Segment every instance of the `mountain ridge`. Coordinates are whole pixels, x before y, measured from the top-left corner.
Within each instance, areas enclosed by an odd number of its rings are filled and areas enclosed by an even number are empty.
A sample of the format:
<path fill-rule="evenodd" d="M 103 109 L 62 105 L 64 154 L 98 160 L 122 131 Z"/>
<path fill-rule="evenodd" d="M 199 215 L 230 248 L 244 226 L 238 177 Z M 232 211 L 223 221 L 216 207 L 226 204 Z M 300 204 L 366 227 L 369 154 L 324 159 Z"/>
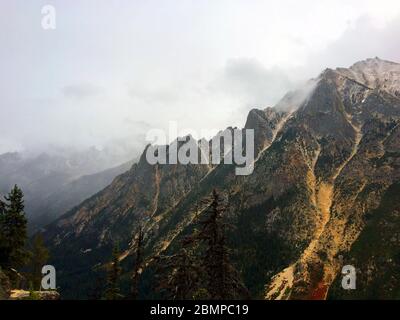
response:
<path fill-rule="evenodd" d="M 237 228 L 227 235 L 234 248 L 233 257 L 253 297 L 272 299 L 322 299 L 329 296 L 329 288 L 339 274 L 342 253 L 351 251 L 352 245 L 363 231 L 366 216 L 378 206 L 387 189 L 400 178 L 398 146 L 393 144 L 393 135 L 399 134 L 400 101 L 396 94 L 398 71 L 398 64 L 393 63 L 395 70 L 387 71 L 387 63 L 373 58 L 353 67 L 359 72 L 360 66 L 365 65 L 366 72 L 383 64 L 385 77 L 392 76 L 386 86 L 380 81 L 375 81 L 375 89 L 360 81 L 360 75 L 353 80 L 355 70 L 327 69 L 314 81 L 306 96 L 298 102 L 297 109 L 292 106 L 296 93 L 286 96 L 277 104 L 278 109 L 250 110 L 245 127 L 255 129 L 255 168 L 252 176 L 236 177 L 231 166 L 222 164 L 212 168 L 196 165 L 147 165 L 143 157 L 131 170 L 116 178 L 112 184 L 49 226 L 44 238 L 54 254 L 54 263 L 61 265 L 61 282 L 70 295 L 73 287 L 101 261 L 105 260 L 114 240 L 120 242 L 124 253 L 120 260 L 126 260 L 131 252 L 131 243 L 135 228 L 140 221 L 144 222 L 149 236 L 146 240 L 146 255 L 149 259 L 153 255 L 176 250 L 179 241 L 189 230 L 195 214 L 202 211 L 199 207 L 200 200 L 216 188 L 222 190 L 229 198 L 231 208 L 227 217 Z M 62 275 L 75 270 L 79 275 L 72 279 Z M 82 296 L 86 288 L 82 288 L 75 296 Z M 92 250 L 83 256 L 81 250 Z M 365 77 L 370 86 L 371 78 Z"/>

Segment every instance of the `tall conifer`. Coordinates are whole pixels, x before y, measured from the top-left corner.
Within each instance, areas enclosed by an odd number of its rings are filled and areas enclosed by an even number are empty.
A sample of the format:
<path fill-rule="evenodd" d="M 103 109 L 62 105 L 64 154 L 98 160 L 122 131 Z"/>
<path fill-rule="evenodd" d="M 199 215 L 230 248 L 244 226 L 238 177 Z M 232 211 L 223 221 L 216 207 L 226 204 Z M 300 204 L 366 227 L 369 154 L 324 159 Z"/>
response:
<path fill-rule="evenodd" d="M 24 211 L 23 191 L 16 185 L 5 198 L 6 202 L 4 206 L 3 212 L 1 215 L 0 225 L 2 238 L 0 245 L 0 264 L 4 269 L 8 269 L 12 268 L 17 269 L 25 265 L 29 256 L 25 247 L 27 236 L 27 222 Z"/>

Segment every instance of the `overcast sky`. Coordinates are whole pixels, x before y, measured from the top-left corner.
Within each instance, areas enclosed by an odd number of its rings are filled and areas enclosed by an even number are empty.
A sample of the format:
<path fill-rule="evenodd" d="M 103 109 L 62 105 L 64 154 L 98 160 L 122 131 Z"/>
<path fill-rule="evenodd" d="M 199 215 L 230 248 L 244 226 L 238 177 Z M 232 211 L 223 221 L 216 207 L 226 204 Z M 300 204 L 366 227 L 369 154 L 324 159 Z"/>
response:
<path fill-rule="evenodd" d="M 93 145 L 100 147 L 113 143 L 142 142 L 144 133 L 151 128 L 166 128 L 169 120 L 178 121 L 179 128 L 206 129 L 222 129 L 230 125 L 242 127 L 248 111 L 254 107 L 264 108 L 273 105 L 288 90 L 296 86 L 303 80 L 315 76 L 326 67 L 349 66 L 358 60 L 377 56 L 381 58 L 400 62 L 400 1 L 396 0 L 273 1 L 241 0 L 139 0 L 87 0 L 77 1 L 1 0 L 0 8 L 0 152 L 25 149 L 46 149 L 49 145 L 86 147 Z M 56 8 L 56 30 L 43 30 L 41 23 L 43 6 L 50 4 Z"/>

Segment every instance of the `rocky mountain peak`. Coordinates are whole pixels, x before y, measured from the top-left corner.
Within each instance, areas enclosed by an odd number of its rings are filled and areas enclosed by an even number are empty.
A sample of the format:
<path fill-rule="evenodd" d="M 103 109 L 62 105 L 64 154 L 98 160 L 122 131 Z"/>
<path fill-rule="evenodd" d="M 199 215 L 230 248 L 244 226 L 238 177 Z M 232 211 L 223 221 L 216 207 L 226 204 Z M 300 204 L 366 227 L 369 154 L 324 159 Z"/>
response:
<path fill-rule="evenodd" d="M 345 68 L 340 68 L 336 69 L 337 72 L 349 78 L 367 86 L 372 89 L 383 90 L 397 97 L 400 97 L 400 64 L 382 59 L 376 57 L 357 62 L 347 69 Z"/>

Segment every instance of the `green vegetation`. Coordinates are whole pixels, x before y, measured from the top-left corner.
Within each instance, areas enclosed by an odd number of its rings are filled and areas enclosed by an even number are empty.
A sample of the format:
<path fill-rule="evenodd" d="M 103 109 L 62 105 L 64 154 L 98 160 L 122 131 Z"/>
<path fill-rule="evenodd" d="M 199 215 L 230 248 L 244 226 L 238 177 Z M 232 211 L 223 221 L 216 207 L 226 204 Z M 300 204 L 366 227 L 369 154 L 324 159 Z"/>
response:
<path fill-rule="evenodd" d="M 30 258 L 30 268 L 31 268 L 29 276 L 31 282 L 34 290 L 40 290 L 41 286 L 42 272 L 41 273 L 42 268 L 47 262 L 49 258 L 49 253 L 47 249 L 44 244 L 43 236 L 41 234 L 37 234 L 34 238 L 33 241 Z"/>
<path fill-rule="evenodd" d="M 24 194 L 16 184 L 5 198 L 5 202 L 0 200 L 0 260 L 1 280 L 0 289 L 2 298 L 5 298 L 4 282 L 8 288 L 27 289 L 27 283 L 31 283 L 30 291 L 40 290 L 42 274 L 41 273 L 42 267 L 46 264 L 49 257 L 48 250 L 45 248 L 43 239 L 40 235 L 36 235 L 33 241 L 31 250 L 29 250 L 27 235 L 27 221 L 24 210 Z M 35 298 L 33 293 L 30 297 Z"/>
<path fill-rule="evenodd" d="M 27 229 L 27 221 L 25 217 L 24 209 L 23 194 L 21 190 L 15 185 L 14 187 L 5 199 L 7 201 L 2 204 L 2 212 L 0 212 L 0 265 L 6 273 L 12 268 L 17 269 L 23 267 L 28 260 L 29 256 L 27 249 L 26 251 Z"/>

